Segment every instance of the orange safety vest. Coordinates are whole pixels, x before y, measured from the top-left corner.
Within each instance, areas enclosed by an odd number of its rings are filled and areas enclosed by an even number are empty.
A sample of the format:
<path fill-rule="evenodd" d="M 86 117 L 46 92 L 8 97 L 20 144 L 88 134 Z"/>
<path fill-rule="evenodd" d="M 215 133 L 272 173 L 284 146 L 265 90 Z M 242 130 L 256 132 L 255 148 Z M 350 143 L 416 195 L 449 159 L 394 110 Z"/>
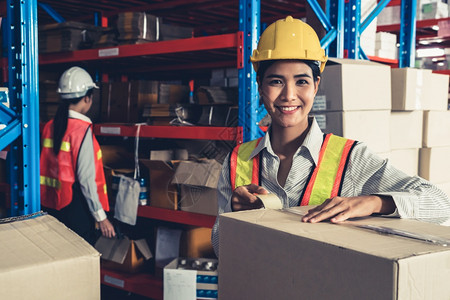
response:
<path fill-rule="evenodd" d="M 72 187 L 76 180 L 76 169 L 78 156 L 81 145 L 88 129 L 92 124 L 82 120 L 69 118 L 66 131 L 62 141 L 60 151 L 56 157 L 53 150 L 53 120 L 49 121 L 44 127 L 42 134 L 42 148 L 40 160 L 40 180 L 41 204 L 46 207 L 59 210 L 65 207 L 71 203 L 73 195 Z M 93 141 L 96 179 L 97 191 L 100 203 L 105 211 L 109 211 L 109 204 L 107 194 L 106 182 L 103 169 L 102 154 L 98 141 L 93 134 Z"/>
<path fill-rule="evenodd" d="M 318 163 L 311 174 L 308 182 L 301 198 L 300 205 L 315 205 L 323 203 L 326 199 L 334 197 L 339 195 L 343 179 L 345 168 L 351 151 L 356 143 L 355 141 L 331 134 L 326 134 L 320 150 Z M 243 185 L 253 184 L 260 185 L 260 154 L 256 155 L 253 159 L 249 159 L 250 155 L 262 138 L 236 146 L 230 156 L 230 177 L 231 185 L 233 189 Z"/>

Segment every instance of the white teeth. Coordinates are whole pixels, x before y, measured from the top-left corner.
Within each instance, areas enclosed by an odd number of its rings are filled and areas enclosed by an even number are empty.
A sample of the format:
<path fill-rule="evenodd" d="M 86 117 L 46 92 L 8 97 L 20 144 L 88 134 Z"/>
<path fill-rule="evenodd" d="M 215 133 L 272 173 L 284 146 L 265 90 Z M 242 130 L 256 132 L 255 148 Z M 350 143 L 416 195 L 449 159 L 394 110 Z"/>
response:
<path fill-rule="evenodd" d="M 283 111 L 292 111 L 298 108 L 296 107 L 281 107 L 279 108 Z"/>

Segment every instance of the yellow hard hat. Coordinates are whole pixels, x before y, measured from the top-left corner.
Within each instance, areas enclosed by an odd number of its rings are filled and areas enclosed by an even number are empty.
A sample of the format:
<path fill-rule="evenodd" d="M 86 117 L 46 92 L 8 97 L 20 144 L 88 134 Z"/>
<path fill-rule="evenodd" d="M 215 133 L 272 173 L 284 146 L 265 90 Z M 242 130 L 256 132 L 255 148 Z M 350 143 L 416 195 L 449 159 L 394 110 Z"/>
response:
<path fill-rule="evenodd" d="M 316 33 L 312 27 L 298 19 L 294 19 L 291 15 L 284 19 L 280 19 L 268 26 L 261 35 L 257 48 L 253 52 L 253 54 L 250 59 L 256 72 L 260 61 L 270 60 L 289 59 L 311 60 L 320 62 L 320 72 L 323 72 L 327 58 L 324 51 L 321 47 L 319 39 Z"/>

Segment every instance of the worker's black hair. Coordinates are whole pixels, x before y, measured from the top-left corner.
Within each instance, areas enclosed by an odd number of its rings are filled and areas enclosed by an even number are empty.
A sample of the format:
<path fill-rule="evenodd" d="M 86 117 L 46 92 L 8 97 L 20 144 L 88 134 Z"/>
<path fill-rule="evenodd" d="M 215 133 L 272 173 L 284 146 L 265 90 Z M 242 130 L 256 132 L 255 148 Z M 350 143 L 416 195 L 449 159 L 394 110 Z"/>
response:
<path fill-rule="evenodd" d="M 53 121 L 53 151 L 56 157 L 60 150 L 63 138 L 67 128 L 68 120 L 68 112 L 70 104 L 76 104 L 81 101 L 84 97 L 93 95 L 93 89 L 89 89 L 85 96 L 76 98 L 68 99 L 61 99 L 60 103 Z"/>

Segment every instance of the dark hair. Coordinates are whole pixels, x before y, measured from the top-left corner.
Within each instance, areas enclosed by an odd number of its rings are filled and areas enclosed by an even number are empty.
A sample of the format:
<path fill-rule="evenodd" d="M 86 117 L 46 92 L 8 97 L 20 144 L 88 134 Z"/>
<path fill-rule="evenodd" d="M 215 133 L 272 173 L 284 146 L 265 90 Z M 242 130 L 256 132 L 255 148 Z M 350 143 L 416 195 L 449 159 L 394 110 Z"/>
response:
<path fill-rule="evenodd" d="M 316 82 L 320 76 L 320 69 L 319 62 L 311 60 L 296 60 L 294 61 L 302 62 L 309 66 L 312 70 L 313 80 Z M 263 61 L 259 62 L 259 65 L 257 73 L 257 77 L 261 80 L 262 80 L 264 76 L 266 71 L 271 65 L 280 60 L 265 60 L 267 61 Z"/>
<path fill-rule="evenodd" d="M 56 156 L 59 153 L 63 138 L 67 128 L 68 118 L 68 112 L 70 104 L 76 104 L 81 101 L 84 97 L 93 95 L 93 89 L 89 89 L 85 96 L 71 99 L 62 99 L 59 105 L 55 116 L 53 122 L 53 151 Z"/>

